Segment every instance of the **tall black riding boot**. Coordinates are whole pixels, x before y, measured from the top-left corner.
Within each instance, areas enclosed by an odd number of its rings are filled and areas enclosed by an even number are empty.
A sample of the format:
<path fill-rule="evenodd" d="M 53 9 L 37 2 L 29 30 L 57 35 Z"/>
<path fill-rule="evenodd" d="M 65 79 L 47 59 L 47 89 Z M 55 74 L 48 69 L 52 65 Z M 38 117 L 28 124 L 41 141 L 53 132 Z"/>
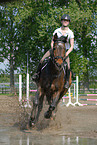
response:
<path fill-rule="evenodd" d="M 64 84 L 64 88 L 68 89 L 69 87 L 69 79 L 70 73 L 70 69 L 67 70 L 66 79 L 66 83 Z"/>
<path fill-rule="evenodd" d="M 32 76 L 32 80 L 36 82 L 39 81 L 41 71 L 42 65 L 43 64 L 39 63 L 36 73 Z"/>

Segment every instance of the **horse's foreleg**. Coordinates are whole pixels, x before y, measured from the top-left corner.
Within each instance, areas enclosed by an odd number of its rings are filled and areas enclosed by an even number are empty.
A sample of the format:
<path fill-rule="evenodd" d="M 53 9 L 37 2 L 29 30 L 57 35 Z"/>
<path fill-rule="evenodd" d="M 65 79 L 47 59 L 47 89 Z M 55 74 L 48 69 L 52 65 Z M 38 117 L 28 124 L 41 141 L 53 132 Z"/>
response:
<path fill-rule="evenodd" d="M 39 94 L 37 90 L 34 100 L 33 98 L 33 108 L 31 112 L 29 125 L 32 126 L 32 122 L 34 122 L 36 114 L 36 110 L 38 106 L 39 100 Z"/>
<path fill-rule="evenodd" d="M 43 105 L 44 95 L 41 95 L 41 98 L 40 96 L 39 101 L 37 113 L 34 121 L 35 123 L 38 122 L 39 117 L 41 110 L 42 112 Z"/>
<path fill-rule="evenodd" d="M 32 112 L 31 113 L 30 122 L 30 126 L 34 126 L 38 121 L 40 113 L 43 107 L 43 103 L 44 95 L 40 95 L 42 96 L 39 96 L 38 104 L 34 103 L 36 102 L 34 100 Z"/>
<path fill-rule="evenodd" d="M 54 111 L 57 105 L 57 103 L 59 99 L 59 90 L 56 95 L 56 96 L 53 101 L 49 107 L 48 111 L 46 113 L 45 111 L 44 117 L 48 119 L 49 118 L 51 117 L 53 109 Z"/>

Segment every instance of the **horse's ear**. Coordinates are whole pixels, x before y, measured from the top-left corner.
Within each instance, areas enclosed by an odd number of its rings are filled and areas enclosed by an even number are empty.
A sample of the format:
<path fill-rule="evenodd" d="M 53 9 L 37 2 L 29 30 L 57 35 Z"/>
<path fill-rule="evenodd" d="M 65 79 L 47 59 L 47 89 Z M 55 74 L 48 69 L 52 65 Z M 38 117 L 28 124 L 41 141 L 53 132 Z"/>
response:
<path fill-rule="evenodd" d="M 67 42 L 68 35 L 66 36 L 60 36 L 62 37 L 58 38 L 58 41 L 61 41 L 65 43 Z"/>
<path fill-rule="evenodd" d="M 55 33 L 53 41 L 56 41 L 58 37 L 57 34 L 58 33 Z"/>

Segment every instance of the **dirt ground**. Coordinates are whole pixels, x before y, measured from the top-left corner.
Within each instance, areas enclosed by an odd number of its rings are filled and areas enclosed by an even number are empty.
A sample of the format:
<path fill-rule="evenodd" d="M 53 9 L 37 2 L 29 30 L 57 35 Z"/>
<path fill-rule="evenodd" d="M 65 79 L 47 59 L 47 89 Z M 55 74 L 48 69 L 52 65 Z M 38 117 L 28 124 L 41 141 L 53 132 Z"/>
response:
<path fill-rule="evenodd" d="M 97 138 L 97 106 L 84 106 L 80 107 L 78 106 L 74 107 L 72 106 L 66 107 L 61 101 L 58 106 L 58 111 L 57 111 L 55 120 L 48 119 L 44 119 L 43 115 L 46 110 L 47 106 L 48 105 L 44 105 L 44 108 L 42 112 L 41 113 L 39 121 L 37 125 L 36 124 L 36 128 L 30 129 L 30 133 L 31 131 L 36 134 L 37 134 L 41 133 L 57 135 L 74 136 L 86 137 L 93 138 Z M 0 127 L 13 127 L 19 130 L 24 129 L 26 129 L 25 125 L 25 121 L 27 124 L 27 117 L 28 119 L 27 113 L 30 113 L 31 109 L 26 109 L 25 112 L 23 107 L 22 109 L 19 105 L 18 98 L 17 96 L 13 96 L 7 95 L 9 96 L 1 95 L 0 96 Z"/>

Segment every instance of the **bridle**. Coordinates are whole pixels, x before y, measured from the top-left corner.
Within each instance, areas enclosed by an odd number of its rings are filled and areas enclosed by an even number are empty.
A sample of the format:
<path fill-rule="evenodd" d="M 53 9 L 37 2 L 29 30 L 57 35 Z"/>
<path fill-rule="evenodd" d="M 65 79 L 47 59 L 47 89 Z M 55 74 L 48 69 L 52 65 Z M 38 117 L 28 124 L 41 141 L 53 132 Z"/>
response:
<path fill-rule="evenodd" d="M 53 61 L 58 68 L 59 66 L 59 69 L 62 68 L 64 61 L 64 57 L 60 56 L 54 56 L 54 51 L 58 48 L 54 47 L 53 50 Z M 57 46 L 59 44 L 57 43 L 61 43 L 65 44 L 63 43 L 65 42 L 61 41 L 56 40 L 55 42 Z M 61 59 L 63 63 L 59 64 L 57 61 L 60 59 Z"/>

